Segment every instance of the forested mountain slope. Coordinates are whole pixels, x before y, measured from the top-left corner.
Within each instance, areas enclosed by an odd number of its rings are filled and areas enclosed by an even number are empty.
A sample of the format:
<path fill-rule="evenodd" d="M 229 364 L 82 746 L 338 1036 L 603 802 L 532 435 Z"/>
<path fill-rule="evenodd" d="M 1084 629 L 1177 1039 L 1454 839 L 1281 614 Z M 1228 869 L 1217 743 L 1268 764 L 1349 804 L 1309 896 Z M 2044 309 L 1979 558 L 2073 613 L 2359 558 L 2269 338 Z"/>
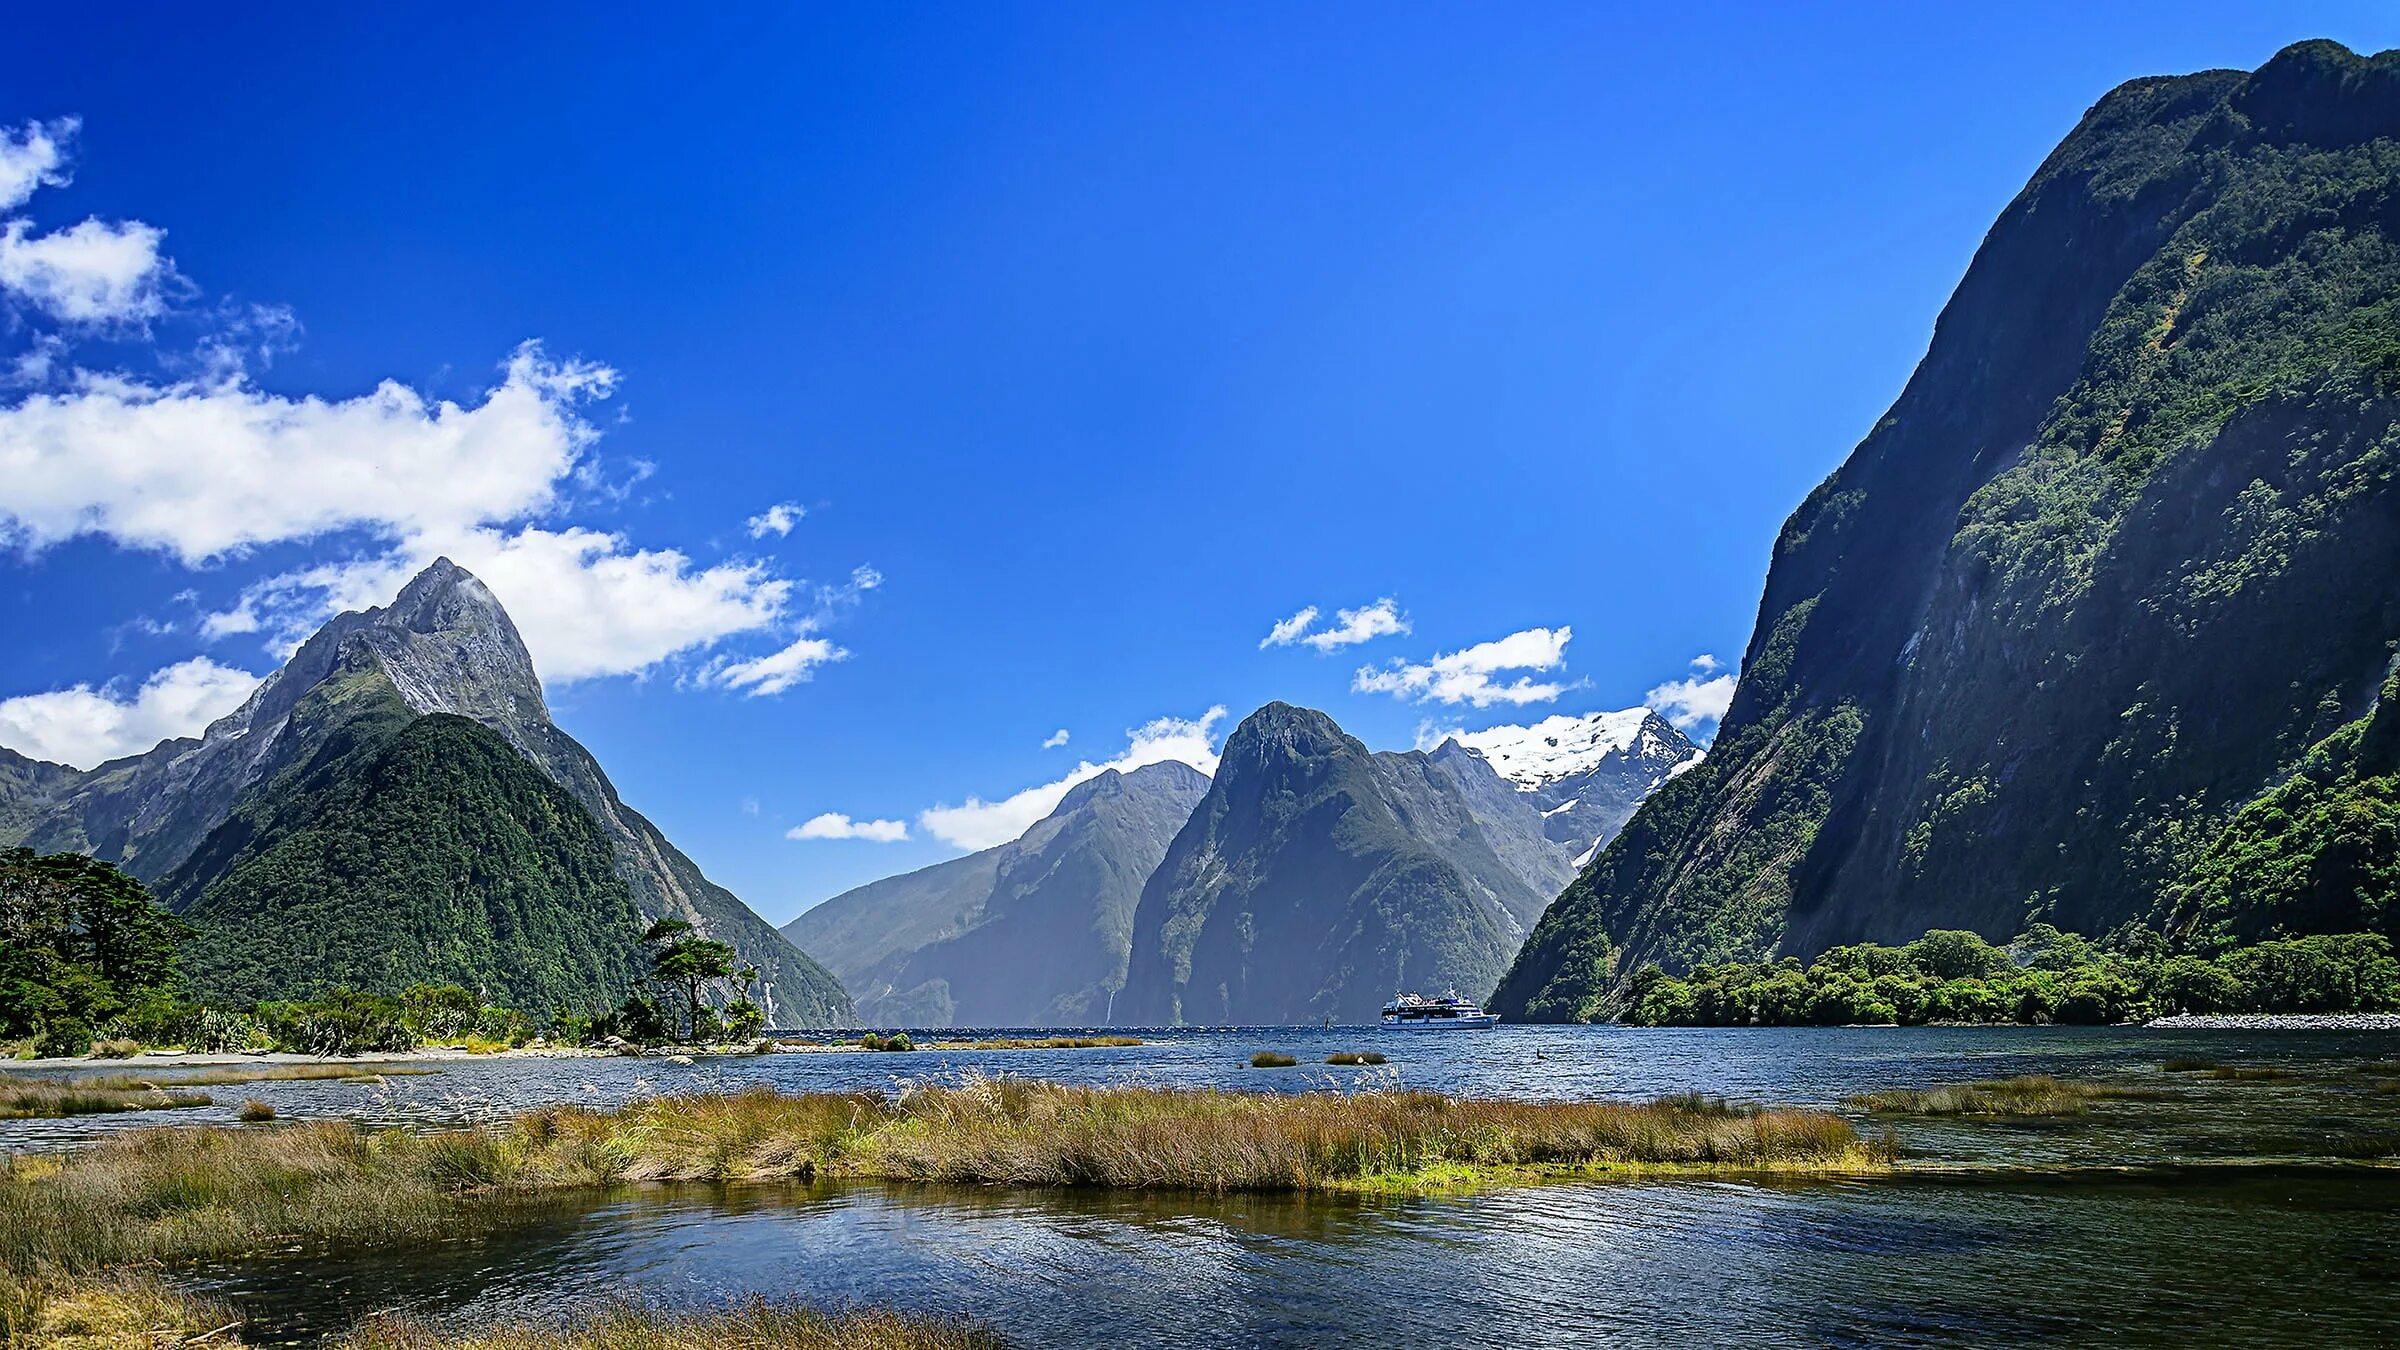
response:
<path fill-rule="evenodd" d="M 2290 47 L 2260 69 L 2131 81 L 2096 104 L 1998 220 L 1943 313 L 1926 356 L 1889 413 L 1794 513 L 1779 536 L 1737 695 L 1707 759 L 1663 786 L 1550 911 L 1495 996 L 1506 1014 L 1558 1019 L 1605 1014 L 1614 982 L 1633 970 L 1965 928 L 2004 938 L 2037 919 L 2096 934 L 2139 921 L 2202 945 L 2240 932 L 2376 926 L 2368 891 L 2292 883 L 2289 902 L 2237 912 L 2270 851 L 2281 876 L 2390 873 L 2395 853 L 2368 718 L 2400 640 L 2400 433 L 2400 53 L 2363 58 L 2329 42 Z M 2353 831 L 2293 827 L 2331 792 L 2385 818 Z"/>

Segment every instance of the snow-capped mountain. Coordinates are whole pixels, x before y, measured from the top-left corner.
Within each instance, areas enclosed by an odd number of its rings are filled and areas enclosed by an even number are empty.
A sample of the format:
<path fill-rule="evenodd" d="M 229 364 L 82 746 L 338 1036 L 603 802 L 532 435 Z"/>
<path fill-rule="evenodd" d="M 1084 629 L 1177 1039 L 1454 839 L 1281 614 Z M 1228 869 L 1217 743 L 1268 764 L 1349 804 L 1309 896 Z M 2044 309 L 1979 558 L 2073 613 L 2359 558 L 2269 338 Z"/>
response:
<path fill-rule="evenodd" d="M 1453 731 L 1444 735 L 1441 753 L 1452 747 L 1479 755 L 1520 792 L 1530 794 L 1543 817 L 1546 836 L 1575 850 L 1575 866 L 1582 867 L 1621 829 L 1643 799 L 1661 784 L 1699 761 L 1703 752 L 1655 711 L 1640 707 L 1578 715 L 1556 715 L 1526 726 L 1504 725 L 1473 732 Z"/>

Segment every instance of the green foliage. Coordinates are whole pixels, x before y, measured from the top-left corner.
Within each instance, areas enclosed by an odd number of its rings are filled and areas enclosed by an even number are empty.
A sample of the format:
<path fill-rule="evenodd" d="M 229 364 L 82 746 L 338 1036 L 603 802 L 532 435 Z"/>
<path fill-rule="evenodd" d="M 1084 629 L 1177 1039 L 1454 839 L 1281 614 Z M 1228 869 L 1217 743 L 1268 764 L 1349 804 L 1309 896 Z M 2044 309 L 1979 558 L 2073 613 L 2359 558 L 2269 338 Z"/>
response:
<path fill-rule="evenodd" d="M 94 1039 L 94 1030 L 130 1013 L 147 1018 L 162 1004 L 172 1005 L 178 984 L 177 945 L 189 929 L 157 904 L 138 881 L 109 864 L 78 854 L 37 855 L 25 848 L 0 852 L 0 1039 L 37 1038 L 44 1054 L 82 1055 Z"/>
<path fill-rule="evenodd" d="M 338 988 L 318 998 L 302 1001 L 276 1001 L 259 1004 L 255 1014 L 259 1027 L 276 1049 L 285 1053 L 346 1056 L 404 1051 L 417 1044 L 399 999 Z"/>
<path fill-rule="evenodd" d="M 1648 965 L 1626 981 L 1623 1020 L 1640 1025 L 1822 1025 L 1949 1022 L 2105 1024 L 2176 1012 L 2336 1012 L 2400 1010 L 2400 968 L 2389 939 L 2379 934 L 2321 935 L 2259 944 L 2215 957 L 2138 955 L 2098 945 L 2047 925 L 2038 925 L 2004 949 L 1968 933 L 1942 930 L 1898 949 L 1869 943 L 1833 949 L 1805 968 L 1793 957 L 1766 964 L 1706 964 L 1679 978 Z"/>
<path fill-rule="evenodd" d="M 591 816 L 496 733 L 465 718 L 435 715 L 388 726 L 370 719 L 355 738 L 334 738 L 321 756 L 254 790 L 167 884 L 202 934 L 184 955 L 195 987 L 208 999 L 231 1005 L 346 988 L 392 997 L 426 981 L 482 990 L 491 1002 L 548 1012 L 617 997 L 639 974 L 640 917 L 606 837 Z"/>
<path fill-rule="evenodd" d="M 861 1036 L 860 1045 L 865 1050 L 883 1052 L 906 1052 L 915 1050 L 916 1046 L 905 1032 L 886 1034 L 870 1032 Z"/>

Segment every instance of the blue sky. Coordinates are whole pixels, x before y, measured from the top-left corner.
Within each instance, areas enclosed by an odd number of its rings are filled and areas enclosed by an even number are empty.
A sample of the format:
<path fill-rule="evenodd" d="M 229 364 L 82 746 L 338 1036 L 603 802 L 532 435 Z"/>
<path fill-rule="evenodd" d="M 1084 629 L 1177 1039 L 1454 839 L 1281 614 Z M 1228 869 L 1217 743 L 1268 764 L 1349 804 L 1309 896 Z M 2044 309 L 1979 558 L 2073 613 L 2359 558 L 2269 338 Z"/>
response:
<path fill-rule="evenodd" d="M 342 6 L 20 15 L 0 64 L 0 243 L 0 743 L 86 758 L 204 722 L 332 604 L 379 601 L 434 550 L 483 571 L 525 626 L 561 721 L 707 870 L 777 921 L 849 885 L 947 856 L 1006 816 L 928 810 L 998 800 L 1124 753 L 1137 727 L 1154 747 L 1204 747 L 1269 698 L 1321 706 L 1375 747 L 1407 747 L 1426 725 L 1471 727 L 1631 705 L 1745 643 L 1775 527 L 1896 394 L 1985 227 L 2086 105 L 2125 77 L 2260 63 L 2289 40 L 2326 35 L 2367 51 L 2400 43 L 2388 5 L 1727 7 L 1689 14 L 1626 6 L 852 6 L 848 7 L 479 7 L 446 17 Z M 1261 643 L 1309 605 L 1366 641 Z M 787 838 L 828 812 L 905 840 Z"/>

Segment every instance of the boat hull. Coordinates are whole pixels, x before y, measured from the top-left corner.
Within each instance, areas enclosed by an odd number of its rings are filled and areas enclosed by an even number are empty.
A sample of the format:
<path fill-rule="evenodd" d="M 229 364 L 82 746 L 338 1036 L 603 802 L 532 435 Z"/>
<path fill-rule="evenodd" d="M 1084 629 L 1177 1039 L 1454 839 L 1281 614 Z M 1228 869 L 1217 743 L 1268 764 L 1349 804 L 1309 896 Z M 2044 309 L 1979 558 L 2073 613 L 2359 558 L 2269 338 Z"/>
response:
<path fill-rule="evenodd" d="M 1442 1031 L 1492 1029 L 1501 1020 L 1498 1014 L 1480 1014 L 1471 1016 L 1408 1019 L 1384 1018 L 1381 1024 L 1385 1029 L 1405 1031 Z"/>

